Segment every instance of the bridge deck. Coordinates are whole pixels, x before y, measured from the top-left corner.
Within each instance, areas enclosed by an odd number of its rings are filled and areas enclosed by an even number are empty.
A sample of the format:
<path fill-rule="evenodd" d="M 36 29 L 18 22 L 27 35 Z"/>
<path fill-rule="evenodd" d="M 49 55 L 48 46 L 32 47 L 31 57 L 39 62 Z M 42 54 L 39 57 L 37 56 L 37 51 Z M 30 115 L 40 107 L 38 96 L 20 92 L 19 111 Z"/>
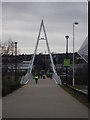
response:
<path fill-rule="evenodd" d="M 38 84 L 36 85 L 34 80 L 29 81 L 29 83 L 21 88 L 17 90 L 11 94 L 3 98 L 2 102 L 3 108 L 3 117 L 6 118 L 88 118 L 88 108 L 86 107 L 70 95 L 59 86 L 54 83 L 56 82 L 52 79 L 46 78 L 48 79 L 39 79 Z"/>

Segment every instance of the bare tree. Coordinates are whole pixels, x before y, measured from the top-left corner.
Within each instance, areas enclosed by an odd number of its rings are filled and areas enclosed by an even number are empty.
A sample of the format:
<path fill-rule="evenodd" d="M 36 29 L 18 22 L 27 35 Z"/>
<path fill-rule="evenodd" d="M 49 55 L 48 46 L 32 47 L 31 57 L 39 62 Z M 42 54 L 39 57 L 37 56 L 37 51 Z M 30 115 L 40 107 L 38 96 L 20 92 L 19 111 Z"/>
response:
<path fill-rule="evenodd" d="M 13 56 L 14 52 L 14 42 L 10 40 L 9 40 L 7 44 L 7 46 L 6 50 L 7 54 L 11 54 L 10 55 L 12 54 Z"/>
<path fill-rule="evenodd" d="M 0 41 L 0 54 L 3 55 L 3 54 L 8 55 L 14 55 L 15 53 L 15 43 L 10 37 L 7 41 L 3 42 Z M 17 54 L 20 54 L 20 49 L 17 49 Z"/>
<path fill-rule="evenodd" d="M 4 42 L 0 43 L 0 53 L 2 54 L 4 54 L 9 55 L 7 54 L 12 55 L 14 54 L 14 40 L 13 42 L 10 38 L 9 40 Z"/>

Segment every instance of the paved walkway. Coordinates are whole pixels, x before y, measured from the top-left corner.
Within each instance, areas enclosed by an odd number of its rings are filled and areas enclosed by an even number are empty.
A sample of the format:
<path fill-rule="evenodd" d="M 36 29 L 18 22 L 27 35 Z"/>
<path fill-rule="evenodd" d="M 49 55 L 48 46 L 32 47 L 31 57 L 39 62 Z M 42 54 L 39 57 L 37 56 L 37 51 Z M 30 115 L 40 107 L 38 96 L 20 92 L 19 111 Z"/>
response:
<path fill-rule="evenodd" d="M 34 80 L 28 81 L 30 82 L 26 85 L 5 97 L 4 97 L 2 101 L 3 109 L 3 117 L 6 118 L 88 118 L 88 108 L 74 98 L 61 88 L 60 86 L 56 85 L 54 80 L 52 79 L 46 78 L 48 79 L 39 79 L 38 84 L 36 85 Z"/>

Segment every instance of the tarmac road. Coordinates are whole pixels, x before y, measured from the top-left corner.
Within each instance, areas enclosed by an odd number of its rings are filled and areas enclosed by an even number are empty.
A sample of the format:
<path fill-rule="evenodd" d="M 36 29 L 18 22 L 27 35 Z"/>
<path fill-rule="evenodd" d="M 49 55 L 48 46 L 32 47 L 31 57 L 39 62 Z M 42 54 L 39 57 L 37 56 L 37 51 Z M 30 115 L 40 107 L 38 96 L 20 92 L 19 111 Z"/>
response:
<path fill-rule="evenodd" d="M 48 79 L 39 79 L 38 84 L 36 84 L 34 80 L 30 80 L 27 85 L 24 86 L 10 94 L 5 97 L 3 97 L 2 102 L 2 117 L 5 118 L 88 118 L 88 108 L 78 101 L 65 91 L 58 85 L 56 85 L 54 80 L 52 79 L 46 78 Z"/>

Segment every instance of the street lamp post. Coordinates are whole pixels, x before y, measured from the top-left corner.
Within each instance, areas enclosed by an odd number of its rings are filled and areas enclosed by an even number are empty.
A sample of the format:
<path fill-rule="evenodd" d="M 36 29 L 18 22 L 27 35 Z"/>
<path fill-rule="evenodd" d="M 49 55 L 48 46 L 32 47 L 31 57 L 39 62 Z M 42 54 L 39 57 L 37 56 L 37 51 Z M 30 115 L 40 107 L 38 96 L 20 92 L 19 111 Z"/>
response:
<path fill-rule="evenodd" d="M 17 42 L 15 42 L 15 82 L 17 79 Z"/>
<path fill-rule="evenodd" d="M 65 36 L 66 38 L 66 59 L 68 59 L 68 40 L 69 36 Z M 67 82 L 68 78 L 67 80 L 68 70 L 68 66 L 66 66 L 66 84 L 67 86 Z"/>
<path fill-rule="evenodd" d="M 74 74 L 74 25 L 80 24 L 78 22 L 74 22 L 73 25 L 73 87 L 75 85 L 75 81 Z"/>

